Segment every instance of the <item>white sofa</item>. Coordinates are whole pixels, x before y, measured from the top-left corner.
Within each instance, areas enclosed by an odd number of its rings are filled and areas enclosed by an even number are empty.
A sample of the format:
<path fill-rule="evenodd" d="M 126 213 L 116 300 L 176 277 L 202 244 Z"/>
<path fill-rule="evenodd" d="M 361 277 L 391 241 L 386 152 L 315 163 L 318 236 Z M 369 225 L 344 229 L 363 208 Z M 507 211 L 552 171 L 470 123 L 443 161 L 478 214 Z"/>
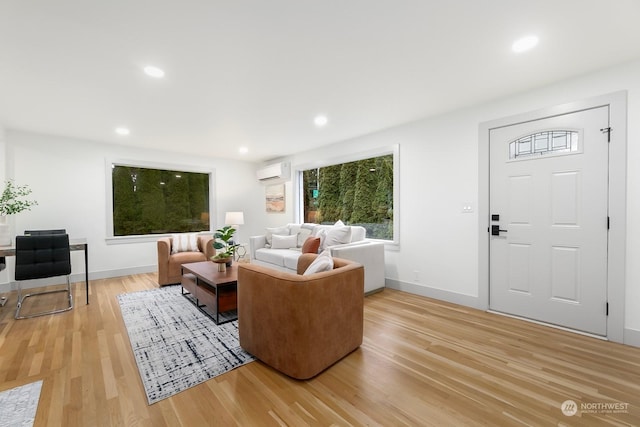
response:
<path fill-rule="evenodd" d="M 318 253 L 325 249 L 329 249 L 333 257 L 342 258 L 358 262 L 364 266 L 365 278 L 365 293 L 370 293 L 384 289 L 385 284 L 384 257 L 384 243 L 366 240 L 366 231 L 364 227 L 358 226 L 325 225 L 313 224 L 296 224 L 290 223 L 285 226 L 267 229 L 264 235 L 252 236 L 249 241 L 251 262 L 285 272 L 296 273 L 298 259 L 301 254 L 301 248 L 307 237 L 325 235 Z M 282 247 L 283 241 L 288 241 L 288 247 Z M 275 246 L 273 235 L 277 236 Z M 345 226 L 349 229 L 345 234 Z M 282 236 L 297 236 L 287 238 Z"/>

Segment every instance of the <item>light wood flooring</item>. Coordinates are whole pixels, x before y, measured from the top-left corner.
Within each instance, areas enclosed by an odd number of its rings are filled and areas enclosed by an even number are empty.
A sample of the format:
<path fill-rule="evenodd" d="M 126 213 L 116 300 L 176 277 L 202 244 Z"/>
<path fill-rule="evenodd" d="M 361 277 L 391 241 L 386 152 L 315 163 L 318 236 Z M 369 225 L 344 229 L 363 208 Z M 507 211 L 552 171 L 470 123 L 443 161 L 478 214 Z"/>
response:
<path fill-rule="evenodd" d="M 602 425 L 623 426 L 640 425 L 640 349 L 608 342 L 389 289 L 365 298 L 365 341 L 360 348 L 312 380 L 297 382 L 256 361 L 150 406 L 147 402 L 116 298 L 118 294 L 157 287 L 153 273 L 91 282 L 90 305 L 85 305 L 84 285 L 74 284 L 76 307 L 70 312 L 25 320 L 13 320 L 16 294 L 10 294 L 8 304 L 0 310 L 0 391 L 44 379 L 35 426 L 268 426 L 335 425 L 410 426 Z M 564 416 L 559 407 L 567 400 L 589 405 L 595 413 L 578 412 L 575 416 Z M 626 412 L 609 414 L 596 406 L 605 403 L 628 404 Z"/>

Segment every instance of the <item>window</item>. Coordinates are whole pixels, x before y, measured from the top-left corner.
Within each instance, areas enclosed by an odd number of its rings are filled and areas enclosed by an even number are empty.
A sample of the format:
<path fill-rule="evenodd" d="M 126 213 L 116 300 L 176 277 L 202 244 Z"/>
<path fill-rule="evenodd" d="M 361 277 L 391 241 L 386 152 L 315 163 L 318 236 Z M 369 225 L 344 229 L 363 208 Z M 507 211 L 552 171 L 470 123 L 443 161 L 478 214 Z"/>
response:
<path fill-rule="evenodd" d="M 341 219 L 345 224 L 363 226 L 367 231 L 367 237 L 373 239 L 394 240 L 394 154 L 387 154 L 379 156 L 327 166 L 308 169 L 302 171 L 303 222 L 332 224 Z"/>
<path fill-rule="evenodd" d="M 210 231 L 210 194 L 209 190 L 210 174 L 195 172 L 159 169 L 119 164 L 111 164 L 112 210 L 112 236 L 133 236 L 179 232 Z"/>
<path fill-rule="evenodd" d="M 570 130 L 555 130 L 540 132 L 522 137 L 509 143 L 509 158 L 512 160 L 523 158 L 529 158 L 532 156 L 537 156 L 553 154 L 565 154 L 578 152 L 579 132 Z"/>

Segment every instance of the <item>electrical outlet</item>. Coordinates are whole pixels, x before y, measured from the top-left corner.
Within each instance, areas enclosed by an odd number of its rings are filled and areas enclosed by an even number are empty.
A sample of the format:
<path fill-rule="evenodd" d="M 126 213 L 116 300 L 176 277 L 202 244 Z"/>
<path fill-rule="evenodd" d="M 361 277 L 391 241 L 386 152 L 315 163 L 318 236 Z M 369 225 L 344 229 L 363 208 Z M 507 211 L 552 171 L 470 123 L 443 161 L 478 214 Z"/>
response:
<path fill-rule="evenodd" d="M 419 280 L 420 272 L 417 270 L 415 270 L 413 271 L 414 275 L 414 280 L 415 282 L 419 282 L 420 278 Z"/>
<path fill-rule="evenodd" d="M 469 202 L 465 203 L 464 202 L 462 209 L 462 213 L 473 213 L 473 205 Z"/>

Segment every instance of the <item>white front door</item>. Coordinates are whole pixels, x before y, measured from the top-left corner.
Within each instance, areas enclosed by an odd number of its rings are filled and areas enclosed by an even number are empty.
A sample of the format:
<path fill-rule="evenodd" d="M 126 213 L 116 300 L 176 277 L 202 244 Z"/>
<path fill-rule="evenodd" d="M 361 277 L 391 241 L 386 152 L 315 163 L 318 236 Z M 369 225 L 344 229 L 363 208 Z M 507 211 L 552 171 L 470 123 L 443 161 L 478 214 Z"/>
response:
<path fill-rule="evenodd" d="M 604 106 L 548 118 L 491 129 L 489 134 L 490 154 L 490 280 L 489 307 L 493 310 L 591 333 L 606 336 L 607 332 L 608 180 L 608 134 L 601 130 L 609 127 L 609 106 Z"/>

